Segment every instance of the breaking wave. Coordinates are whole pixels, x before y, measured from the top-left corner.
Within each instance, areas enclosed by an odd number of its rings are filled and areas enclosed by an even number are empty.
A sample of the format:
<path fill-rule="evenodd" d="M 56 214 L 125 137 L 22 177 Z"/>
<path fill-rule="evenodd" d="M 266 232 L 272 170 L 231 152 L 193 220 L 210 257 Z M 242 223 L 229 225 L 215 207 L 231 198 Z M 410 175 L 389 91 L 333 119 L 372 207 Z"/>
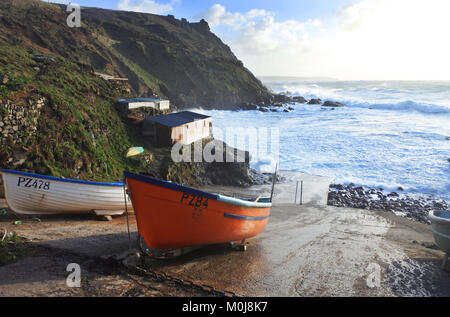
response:
<path fill-rule="evenodd" d="M 450 114 L 450 107 L 447 106 L 428 103 L 420 103 L 408 100 L 396 103 L 376 103 L 374 104 L 366 102 L 362 103 L 356 103 L 348 102 L 346 106 L 358 108 L 377 109 L 383 110 L 406 111 L 414 111 L 426 114 Z"/>

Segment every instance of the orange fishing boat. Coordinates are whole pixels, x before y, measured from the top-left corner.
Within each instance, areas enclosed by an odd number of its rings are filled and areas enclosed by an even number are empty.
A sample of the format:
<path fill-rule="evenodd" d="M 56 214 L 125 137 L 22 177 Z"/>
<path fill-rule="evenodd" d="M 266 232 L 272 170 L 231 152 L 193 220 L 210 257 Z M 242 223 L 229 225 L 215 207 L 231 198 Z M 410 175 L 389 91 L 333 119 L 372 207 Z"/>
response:
<path fill-rule="evenodd" d="M 128 195 L 130 196 L 137 221 L 139 236 L 149 248 L 159 250 L 170 250 L 207 245 L 240 241 L 256 236 L 265 228 L 268 222 L 272 205 L 270 198 L 253 201 L 240 199 L 201 191 L 170 182 L 159 180 L 145 176 L 124 172 Z"/>

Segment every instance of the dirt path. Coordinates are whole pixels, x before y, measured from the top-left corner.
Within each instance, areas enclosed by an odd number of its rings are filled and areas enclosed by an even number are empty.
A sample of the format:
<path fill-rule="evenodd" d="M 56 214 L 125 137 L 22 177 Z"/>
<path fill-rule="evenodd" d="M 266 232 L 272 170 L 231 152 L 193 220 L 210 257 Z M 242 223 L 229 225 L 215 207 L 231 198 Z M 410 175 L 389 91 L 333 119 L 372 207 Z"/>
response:
<path fill-rule="evenodd" d="M 161 261 L 146 260 L 146 265 L 158 271 L 180 278 L 247 296 L 450 296 L 450 274 L 439 269 L 443 252 L 434 249 L 433 239 L 429 226 L 418 223 L 390 214 L 353 209 L 306 205 L 302 206 L 282 205 L 273 208 L 269 225 L 261 235 L 251 240 L 247 252 L 237 252 L 224 245 L 206 247 L 175 260 Z M 135 247 L 128 240 L 126 217 L 120 217 L 108 222 L 93 216 L 43 219 L 39 222 L 25 221 L 19 226 L 13 226 L 12 220 L 4 217 L 0 221 L 0 227 L 15 232 L 28 239 L 29 252 L 14 264 L 0 267 L 0 296 L 203 296 L 208 294 L 172 283 L 158 281 L 132 274 L 111 258 Z M 66 283 L 66 268 L 69 263 L 80 263 L 83 278 L 81 288 L 67 288 Z M 133 242 L 136 237 L 136 222 L 131 215 L 130 224 Z"/>

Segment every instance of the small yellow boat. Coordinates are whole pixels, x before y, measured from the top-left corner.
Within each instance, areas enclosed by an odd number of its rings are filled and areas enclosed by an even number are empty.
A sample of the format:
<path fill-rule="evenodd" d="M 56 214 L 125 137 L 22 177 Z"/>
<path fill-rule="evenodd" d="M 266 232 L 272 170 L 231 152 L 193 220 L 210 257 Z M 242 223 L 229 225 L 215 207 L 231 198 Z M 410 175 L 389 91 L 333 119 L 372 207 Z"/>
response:
<path fill-rule="evenodd" d="M 127 159 L 129 157 L 137 156 L 143 153 L 144 153 L 144 149 L 141 147 L 133 147 L 129 149 L 126 155 Z"/>

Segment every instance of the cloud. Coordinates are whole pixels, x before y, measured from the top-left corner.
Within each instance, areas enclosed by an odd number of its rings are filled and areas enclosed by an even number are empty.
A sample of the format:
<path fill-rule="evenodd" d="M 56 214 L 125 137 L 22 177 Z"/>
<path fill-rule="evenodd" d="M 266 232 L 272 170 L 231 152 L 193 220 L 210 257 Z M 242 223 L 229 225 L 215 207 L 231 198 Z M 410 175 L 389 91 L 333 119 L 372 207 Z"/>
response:
<path fill-rule="evenodd" d="M 216 4 L 193 18 L 198 19 L 206 19 L 212 28 L 219 28 L 221 27 L 226 29 L 224 38 L 231 42 L 234 49 L 239 53 L 260 55 L 276 51 L 280 49 L 295 48 L 301 47 L 308 38 L 307 31 L 309 28 L 322 26 L 319 20 L 311 20 L 304 22 L 300 22 L 292 20 L 276 23 L 274 13 L 261 9 L 254 9 L 244 13 L 237 12 L 233 13 L 227 11 L 225 7 L 219 4 Z"/>
<path fill-rule="evenodd" d="M 256 9 L 251 10 L 245 14 L 239 13 L 240 12 L 232 13 L 228 12 L 225 7 L 219 4 L 216 4 L 194 17 L 194 19 L 205 19 L 209 23 L 211 27 L 222 25 L 235 26 L 241 23 L 248 21 L 249 19 L 253 19 L 270 15 L 270 13 L 264 10 L 260 10 Z"/>
<path fill-rule="evenodd" d="M 364 0 L 343 9 L 339 12 L 340 23 L 338 27 L 329 38 L 324 39 L 335 46 L 339 45 L 345 49 L 335 54 L 335 58 L 348 64 L 352 61 L 351 69 L 355 74 L 365 72 L 379 78 L 388 77 L 392 79 L 450 79 L 450 65 L 448 58 L 450 51 L 450 46 L 447 33 L 450 28 L 450 21 L 447 16 L 450 11 L 450 0 Z"/>
<path fill-rule="evenodd" d="M 256 75 L 326 76 L 345 79 L 450 79 L 450 44 L 448 40 L 450 0 L 361 0 L 351 5 L 339 9 L 325 20 L 313 19 L 301 21 L 294 20 L 278 21 L 275 13 L 257 9 L 246 12 L 230 12 L 223 6 L 218 3 L 200 14 L 196 18 L 205 18 L 210 24 L 212 28 L 232 49 Z"/>
<path fill-rule="evenodd" d="M 156 14 L 165 14 L 173 10 L 175 5 L 177 5 L 181 0 L 173 0 L 168 3 L 160 3 L 153 0 L 121 0 L 116 5 L 117 9 L 121 10 L 139 12 L 149 13 Z"/>

